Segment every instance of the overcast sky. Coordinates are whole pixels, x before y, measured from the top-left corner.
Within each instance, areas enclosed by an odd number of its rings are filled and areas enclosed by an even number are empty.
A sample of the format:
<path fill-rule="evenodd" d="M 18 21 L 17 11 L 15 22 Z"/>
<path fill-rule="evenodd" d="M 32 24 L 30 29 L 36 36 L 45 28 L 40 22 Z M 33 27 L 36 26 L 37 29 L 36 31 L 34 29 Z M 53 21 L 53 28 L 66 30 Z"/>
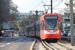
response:
<path fill-rule="evenodd" d="M 50 0 L 14 0 L 13 1 L 16 5 L 17 3 L 18 9 L 20 12 L 29 12 L 31 10 L 44 10 L 44 6 L 43 8 L 44 3 L 47 4 L 50 4 Z M 63 11 L 66 6 L 64 3 L 64 0 L 63 1 L 63 2 L 53 10 L 54 13 L 58 13 L 61 9 Z M 62 1 L 60 0 L 56 0 L 58 1 L 54 0 L 56 1 L 53 0 L 53 8 L 54 7 L 60 2 Z M 42 1 L 44 2 L 43 4 Z M 47 8 L 47 7 L 46 6 L 46 8 Z"/>

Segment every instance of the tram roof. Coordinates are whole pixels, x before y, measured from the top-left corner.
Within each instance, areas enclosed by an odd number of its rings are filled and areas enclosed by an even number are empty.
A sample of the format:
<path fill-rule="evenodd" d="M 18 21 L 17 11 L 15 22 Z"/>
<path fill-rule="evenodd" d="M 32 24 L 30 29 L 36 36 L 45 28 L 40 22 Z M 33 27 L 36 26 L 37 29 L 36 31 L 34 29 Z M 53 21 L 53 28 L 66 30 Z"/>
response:
<path fill-rule="evenodd" d="M 35 22 L 32 23 L 30 24 L 25 26 L 26 28 L 33 27 Z M 36 22 L 37 23 L 39 23 L 40 19 L 37 21 Z"/>

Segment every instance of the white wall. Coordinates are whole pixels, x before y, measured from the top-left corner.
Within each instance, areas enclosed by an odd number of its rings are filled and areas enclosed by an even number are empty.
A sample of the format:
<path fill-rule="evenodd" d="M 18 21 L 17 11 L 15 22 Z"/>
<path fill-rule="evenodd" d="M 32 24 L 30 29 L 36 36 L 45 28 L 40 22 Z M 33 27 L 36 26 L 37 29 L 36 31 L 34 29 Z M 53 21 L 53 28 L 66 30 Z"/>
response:
<path fill-rule="evenodd" d="M 5 29 L 10 29 L 10 25 L 4 22 L 2 24 L 2 28 Z"/>

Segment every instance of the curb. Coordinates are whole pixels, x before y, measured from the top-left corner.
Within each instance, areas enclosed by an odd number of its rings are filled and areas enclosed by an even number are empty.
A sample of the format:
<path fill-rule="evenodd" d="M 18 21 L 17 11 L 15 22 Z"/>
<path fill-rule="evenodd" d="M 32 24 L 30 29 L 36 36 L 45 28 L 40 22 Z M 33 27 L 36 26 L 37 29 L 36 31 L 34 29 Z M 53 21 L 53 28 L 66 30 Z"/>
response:
<path fill-rule="evenodd" d="M 35 39 L 30 48 L 30 50 L 33 50 L 33 47 L 36 41 L 36 39 Z"/>

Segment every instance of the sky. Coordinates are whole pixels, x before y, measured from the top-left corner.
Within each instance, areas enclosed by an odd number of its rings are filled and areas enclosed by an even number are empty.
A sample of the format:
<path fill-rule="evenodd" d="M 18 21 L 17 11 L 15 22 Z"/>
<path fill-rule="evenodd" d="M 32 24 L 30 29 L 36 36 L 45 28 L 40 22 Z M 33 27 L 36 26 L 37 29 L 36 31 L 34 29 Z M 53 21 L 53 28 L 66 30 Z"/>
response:
<path fill-rule="evenodd" d="M 46 4 L 50 4 L 50 0 L 12 0 L 18 7 L 19 12 L 23 12 L 22 13 L 31 11 L 32 10 L 44 10 L 44 6 L 42 5 Z M 58 13 L 65 10 L 63 9 L 67 6 L 64 4 L 64 0 L 63 1 L 62 3 L 55 8 L 54 8 L 57 4 L 61 2 L 61 0 L 56 0 L 58 1 L 54 0 L 53 1 L 53 9 L 54 7 L 53 11 L 54 13 Z M 47 6 L 46 8 L 48 8 Z M 50 11 L 50 10 L 49 9 L 49 11 Z"/>

